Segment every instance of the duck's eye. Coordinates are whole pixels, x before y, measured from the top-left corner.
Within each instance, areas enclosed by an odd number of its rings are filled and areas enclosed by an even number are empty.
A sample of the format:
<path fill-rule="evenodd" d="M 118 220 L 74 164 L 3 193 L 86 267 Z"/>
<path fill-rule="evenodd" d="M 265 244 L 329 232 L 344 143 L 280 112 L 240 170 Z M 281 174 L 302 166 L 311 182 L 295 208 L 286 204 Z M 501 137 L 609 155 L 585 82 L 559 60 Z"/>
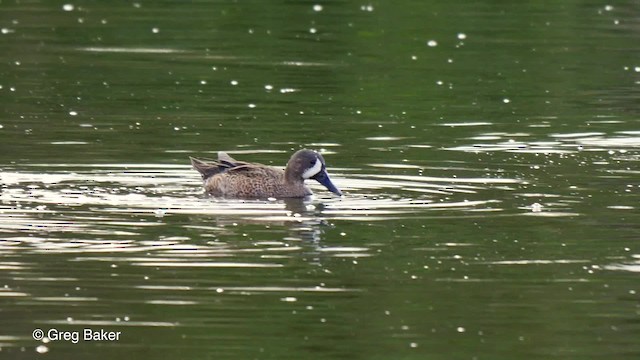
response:
<path fill-rule="evenodd" d="M 309 163 L 309 165 L 314 166 L 316 162 L 316 160 L 310 160 Z"/>

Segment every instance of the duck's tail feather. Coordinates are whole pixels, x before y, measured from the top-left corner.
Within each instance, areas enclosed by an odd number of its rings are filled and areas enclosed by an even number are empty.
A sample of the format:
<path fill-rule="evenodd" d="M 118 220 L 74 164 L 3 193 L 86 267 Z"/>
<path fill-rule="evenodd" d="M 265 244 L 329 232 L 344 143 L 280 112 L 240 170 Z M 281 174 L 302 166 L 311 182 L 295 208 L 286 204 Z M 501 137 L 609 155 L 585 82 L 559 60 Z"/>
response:
<path fill-rule="evenodd" d="M 205 180 L 228 169 L 229 167 L 228 165 L 219 163 L 214 161 L 212 162 L 207 162 L 200 160 L 196 158 L 190 157 L 191 163 L 194 169 L 198 171 L 201 175 L 204 181 Z"/>

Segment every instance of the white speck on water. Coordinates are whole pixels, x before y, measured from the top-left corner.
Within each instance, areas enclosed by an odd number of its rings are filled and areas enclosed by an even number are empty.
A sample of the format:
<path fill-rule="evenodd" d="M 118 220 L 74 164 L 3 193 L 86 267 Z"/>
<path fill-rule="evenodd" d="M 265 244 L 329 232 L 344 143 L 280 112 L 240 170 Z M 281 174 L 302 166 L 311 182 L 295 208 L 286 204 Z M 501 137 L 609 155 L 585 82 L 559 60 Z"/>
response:
<path fill-rule="evenodd" d="M 317 29 L 315 28 L 310 28 L 309 31 L 310 33 L 315 34 L 317 31 Z"/>
<path fill-rule="evenodd" d="M 0 123 L 0 129 L 4 128 L 3 127 L 2 123 L 1 125 Z"/>
<path fill-rule="evenodd" d="M 417 348 L 418 346 L 419 345 L 415 342 L 411 342 L 410 345 L 411 348 Z"/>
<path fill-rule="evenodd" d="M 611 5 L 607 5 L 604 7 L 605 11 L 611 11 L 615 8 Z"/>
<path fill-rule="evenodd" d="M 216 291 L 216 293 L 223 293 L 224 291 L 225 290 L 221 288 L 217 288 Z"/>
<path fill-rule="evenodd" d="M 435 40 L 429 40 L 427 43 L 428 46 L 430 47 L 434 47 L 438 45 L 437 41 Z"/>
<path fill-rule="evenodd" d="M 373 5 L 369 4 L 367 5 L 363 5 L 359 8 L 363 11 L 372 12 L 374 9 Z"/>
<path fill-rule="evenodd" d="M 465 328 L 460 326 L 461 327 L 457 327 L 457 332 L 462 333 L 463 333 L 467 330 Z"/>
<path fill-rule="evenodd" d="M 458 39 L 463 40 L 467 38 L 467 35 L 464 33 L 458 33 L 457 36 Z"/>
<path fill-rule="evenodd" d="M 15 32 L 15 30 L 7 28 L 1 28 L 0 31 L 2 34 L 7 34 Z"/>
<path fill-rule="evenodd" d="M 155 27 L 151 29 L 152 33 L 156 34 L 160 32 L 160 29 L 156 27 Z"/>
<path fill-rule="evenodd" d="M 542 205 L 538 203 L 535 203 L 531 205 L 531 211 L 536 213 L 541 212 L 543 207 Z"/>
<path fill-rule="evenodd" d="M 506 98 L 505 97 L 502 101 L 504 102 L 502 103 L 508 104 L 506 103 L 510 103 L 510 99 Z"/>
<path fill-rule="evenodd" d="M 251 108 L 255 108 L 256 106 L 256 104 L 251 103 L 247 105 L 249 106 L 247 107 Z"/>
<path fill-rule="evenodd" d="M 443 81 L 439 80 L 435 82 L 437 83 L 436 84 L 440 86 L 443 85 Z"/>
<path fill-rule="evenodd" d="M 79 114 L 75 111 L 69 111 L 69 115 L 71 116 L 75 116 Z"/>
<path fill-rule="evenodd" d="M 231 80 L 230 83 L 232 86 L 236 86 L 238 85 L 238 81 L 236 80 Z"/>
<path fill-rule="evenodd" d="M 202 85 L 206 85 L 207 83 L 207 81 L 205 80 L 201 80 L 200 83 Z"/>
<path fill-rule="evenodd" d="M 74 6 L 73 4 L 64 4 L 62 7 L 63 10 L 66 11 L 73 11 L 75 7 Z"/>
<path fill-rule="evenodd" d="M 165 216 L 166 212 L 166 210 L 162 209 L 156 209 L 154 212 L 154 216 L 158 217 L 162 217 Z M 180 129 L 174 128 L 175 129 L 179 130 Z"/>
<path fill-rule="evenodd" d="M 313 10 L 317 12 L 319 12 L 323 10 L 323 6 L 319 4 L 315 4 L 314 6 L 313 4 Z"/>
<path fill-rule="evenodd" d="M 50 349 L 46 346 L 44 345 L 40 345 L 36 347 L 36 352 L 40 353 L 41 354 L 47 353 L 49 350 Z"/>
<path fill-rule="evenodd" d="M 297 300 L 297 298 L 295 297 L 285 297 L 280 299 L 282 300 L 280 301 L 289 302 L 296 302 Z"/>
<path fill-rule="evenodd" d="M 413 55 L 411 57 L 412 60 L 417 60 L 417 56 Z"/>
<path fill-rule="evenodd" d="M 346 236 L 346 233 L 345 232 L 341 232 L 340 235 L 341 236 Z"/>
<path fill-rule="evenodd" d="M 271 90 L 273 89 L 273 86 L 269 84 L 268 84 L 264 86 L 265 89 L 270 91 Z"/>
<path fill-rule="evenodd" d="M 635 66 L 634 69 L 635 72 L 640 72 L 640 66 Z"/>

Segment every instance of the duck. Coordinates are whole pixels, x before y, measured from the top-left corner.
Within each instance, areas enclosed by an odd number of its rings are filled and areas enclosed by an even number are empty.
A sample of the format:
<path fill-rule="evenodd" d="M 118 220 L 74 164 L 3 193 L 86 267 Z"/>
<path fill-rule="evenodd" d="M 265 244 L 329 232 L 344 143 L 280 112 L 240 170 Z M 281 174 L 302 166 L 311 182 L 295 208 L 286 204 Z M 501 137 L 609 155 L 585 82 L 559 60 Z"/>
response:
<path fill-rule="evenodd" d="M 240 161 L 236 160 L 223 151 L 218 152 L 218 161 L 204 160 L 190 157 L 193 168 L 199 172 L 202 178 L 205 191 L 215 197 L 252 199 L 283 198 L 303 198 L 313 195 L 312 191 L 305 185 L 305 180 L 312 179 L 320 183 L 330 191 L 338 196 L 342 196 L 342 192 L 333 184 L 326 169 L 326 164 L 322 155 L 314 150 L 303 149 L 294 153 L 288 161 L 285 169 L 269 166 L 263 164 Z"/>

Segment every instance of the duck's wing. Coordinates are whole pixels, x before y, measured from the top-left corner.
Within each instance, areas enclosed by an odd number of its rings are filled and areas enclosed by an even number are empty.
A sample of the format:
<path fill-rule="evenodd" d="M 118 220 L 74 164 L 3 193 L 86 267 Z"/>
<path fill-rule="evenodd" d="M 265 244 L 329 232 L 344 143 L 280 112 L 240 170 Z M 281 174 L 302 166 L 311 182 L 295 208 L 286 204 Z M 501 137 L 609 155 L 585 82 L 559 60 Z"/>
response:
<path fill-rule="evenodd" d="M 245 164 L 242 162 L 240 162 L 229 156 L 226 152 L 220 151 L 218 153 L 218 161 L 221 163 L 226 165 L 231 168 L 239 165 L 240 164 Z"/>
<path fill-rule="evenodd" d="M 251 171 L 255 166 L 264 166 L 260 164 L 253 164 L 235 160 L 226 153 L 221 151 L 222 152 L 218 152 L 218 160 L 202 159 L 191 157 L 190 158 L 193 168 L 197 170 L 205 180 L 210 177 L 225 172 L 234 170 L 243 171 Z"/>

